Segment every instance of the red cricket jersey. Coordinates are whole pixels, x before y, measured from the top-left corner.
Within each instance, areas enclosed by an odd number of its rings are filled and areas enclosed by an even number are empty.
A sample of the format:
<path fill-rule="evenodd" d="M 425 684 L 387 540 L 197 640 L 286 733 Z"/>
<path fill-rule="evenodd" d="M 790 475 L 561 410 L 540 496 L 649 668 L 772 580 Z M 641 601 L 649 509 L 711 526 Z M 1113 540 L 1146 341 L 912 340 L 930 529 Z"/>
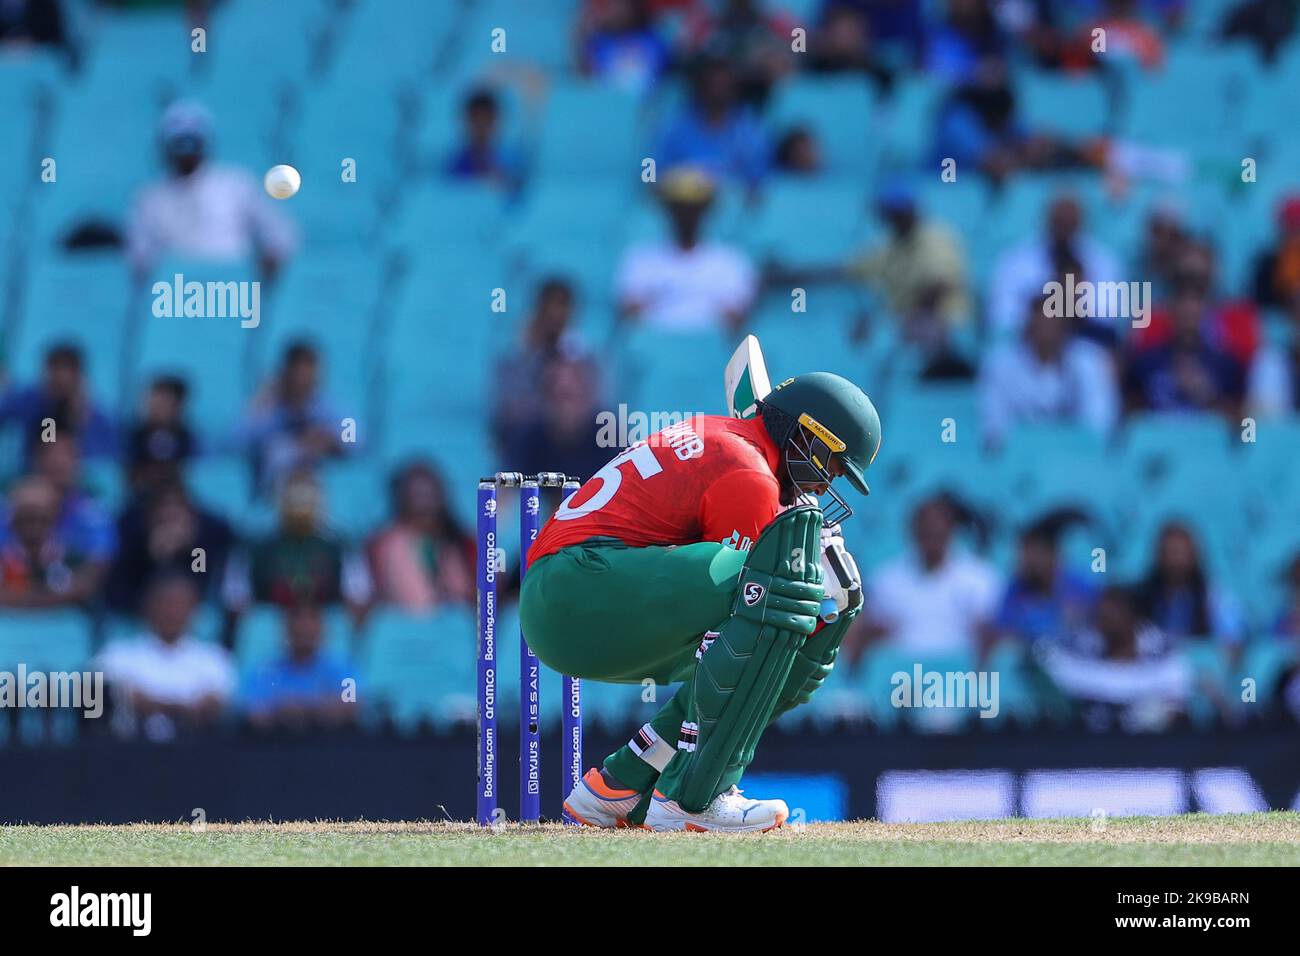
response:
<path fill-rule="evenodd" d="M 782 509 L 776 475 L 781 455 L 759 419 L 744 420 L 697 415 L 628 447 L 581 486 L 543 527 L 529 553 L 530 562 L 591 538 L 608 536 L 634 547 L 716 541 L 745 551 Z"/>

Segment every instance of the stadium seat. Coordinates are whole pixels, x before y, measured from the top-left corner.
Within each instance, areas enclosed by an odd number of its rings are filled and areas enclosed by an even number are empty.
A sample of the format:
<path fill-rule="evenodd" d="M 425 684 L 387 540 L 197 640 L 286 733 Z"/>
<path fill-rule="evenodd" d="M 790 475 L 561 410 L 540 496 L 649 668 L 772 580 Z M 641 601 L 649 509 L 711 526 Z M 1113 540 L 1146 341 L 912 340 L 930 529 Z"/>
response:
<path fill-rule="evenodd" d="M 153 374 L 177 373 L 187 377 L 192 390 L 189 402 L 193 423 L 206 436 L 226 436 L 236 429 L 254 385 L 252 360 L 257 339 L 255 328 L 243 328 L 239 317 L 157 317 L 152 311 L 155 298 L 152 293 L 135 307 L 138 329 L 139 354 L 128 394 L 134 397 Z M 246 265 L 233 263 L 226 265 L 185 260 L 169 260 L 153 270 L 147 283 L 147 292 L 156 280 L 170 284 L 175 273 L 183 275 L 186 282 L 254 282 L 258 276 Z"/>
<path fill-rule="evenodd" d="M 883 140 L 878 134 L 878 110 L 873 90 L 865 77 L 848 74 L 831 78 L 796 76 L 779 86 L 767 110 L 767 120 L 775 139 L 795 128 L 808 128 L 821 146 L 824 168 L 833 175 L 859 176 L 874 169 Z"/>
<path fill-rule="evenodd" d="M 240 669 L 246 671 L 282 657 L 286 651 L 284 610 L 266 605 L 255 605 L 241 616 L 236 636 L 235 654 Z M 351 656 L 352 630 L 346 612 L 339 608 L 329 608 L 324 615 L 324 633 L 322 648 L 324 653 L 346 658 Z"/>
<path fill-rule="evenodd" d="M 1023 122 L 1030 128 L 1072 137 L 1097 137 L 1106 134 L 1110 118 L 1110 102 L 1101 77 L 1096 73 L 1073 75 L 1027 69 L 1017 76 L 1018 105 Z"/>
<path fill-rule="evenodd" d="M 841 262 L 858 249 L 875 228 L 868 219 L 866 200 L 859 180 L 829 178 L 813 180 L 793 178 L 775 178 L 763 192 L 746 244 L 756 261 L 774 259 L 789 265 L 822 265 Z"/>
<path fill-rule="evenodd" d="M 10 353 L 10 371 L 18 382 L 34 382 L 40 375 L 46 351 L 53 343 L 72 342 L 80 346 L 94 395 L 115 409 L 121 398 L 123 352 L 128 321 L 128 309 L 133 301 L 131 280 L 121 256 L 116 252 L 40 258 L 35 262 L 27 290 L 25 307 Z"/>
<path fill-rule="evenodd" d="M 0 670 L 13 673 L 21 663 L 30 671 L 76 671 L 86 668 L 90 656 L 91 644 L 91 625 L 85 614 L 76 610 L 58 610 L 32 611 L 8 609 L 0 616 Z"/>
<path fill-rule="evenodd" d="M 882 131 L 884 143 L 881 160 L 882 168 L 926 168 L 932 159 L 936 112 L 943 96 L 943 89 L 935 79 L 926 74 L 904 76 L 899 80 L 883 110 Z"/>
<path fill-rule="evenodd" d="M 628 94 L 595 84 L 571 84 L 556 85 L 551 92 L 544 110 L 535 172 L 544 177 L 569 177 L 599 174 L 609 177 L 625 177 L 629 183 L 635 182 L 637 166 L 634 155 L 639 119 L 638 102 Z M 591 130 L 600 130 L 600 136 L 592 137 Z"/>
<path fill-rule="evenodd" d="M 398 729 L 409 733 L 423 724 L 446 726 L 474 718 L 474 617 L 470 609 L 445 609 L 432 616 L 411 616 L 391 608 L 377 609 L 368 620 L 363 637 L 361 696 L 363 706 L 390 718 Z M 507 688 L 511 682 L 503 675 L 499 680 Z"/>

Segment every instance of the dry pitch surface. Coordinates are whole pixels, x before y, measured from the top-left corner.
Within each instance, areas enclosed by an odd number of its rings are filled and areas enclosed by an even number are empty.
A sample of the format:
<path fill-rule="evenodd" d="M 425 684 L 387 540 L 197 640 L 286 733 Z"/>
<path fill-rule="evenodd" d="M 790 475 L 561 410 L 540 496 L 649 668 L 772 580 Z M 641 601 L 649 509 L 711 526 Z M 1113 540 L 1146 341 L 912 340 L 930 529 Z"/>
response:
<path fill-rule="evenodd" d="M 1106 820 L 1021 820 L 925 824 L 885 824 L 869 821 L 809 825 L 754 835 L 656 834 L 643 831 L 597 831 L 552 825 L 504 827 L 490 832 L 462 823 L 405 822 L 255 822 L 210 825 L 198 832 L 186 824 L 106 826 L 0 826 L 0 865 L 593 865 L 732 866 L 755 865 L 1009 865 L 1218 865 L 1225 866 L 1300 865 L 1300 813 L 1117 818 Z"/>

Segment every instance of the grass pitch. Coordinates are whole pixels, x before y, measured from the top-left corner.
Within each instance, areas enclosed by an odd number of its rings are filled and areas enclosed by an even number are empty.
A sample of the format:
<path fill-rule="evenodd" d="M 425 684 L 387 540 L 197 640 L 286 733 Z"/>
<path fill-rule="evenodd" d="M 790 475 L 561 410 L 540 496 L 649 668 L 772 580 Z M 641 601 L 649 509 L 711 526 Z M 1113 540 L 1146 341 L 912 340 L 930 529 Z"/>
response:
<path fill-rule="evenodd" d="M 925 824 L 887 824 L 865 821 L 792 827 L 764 835 L 656 834 L 643 831 L 599 831 L 548 824 L 539 826 L 509 825 L 494 831 L 459 823 L 405 822 L 256 822 L 209 825 L 200 832 L 185 824 L 105 826 L 0 826 L 0 865 L 259 866 L 263 865 L 526 866 L 534 865 L 659 866 L 839 865 L 843 866 L 1196 865 L 1243 866 L 1300 865 L 1300 813 L 1113 818 L 1108 820 L 1018 820 Z"/>

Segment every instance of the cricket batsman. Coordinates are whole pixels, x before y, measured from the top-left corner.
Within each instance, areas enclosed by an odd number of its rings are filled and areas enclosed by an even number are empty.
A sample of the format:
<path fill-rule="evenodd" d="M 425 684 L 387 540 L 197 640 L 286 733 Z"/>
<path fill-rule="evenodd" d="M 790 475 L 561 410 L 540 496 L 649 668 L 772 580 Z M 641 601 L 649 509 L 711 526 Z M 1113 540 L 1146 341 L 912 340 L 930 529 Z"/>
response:
<path fill-rule="evenodd" d="M 749 800 L 737 787 L 766 727 L 778 716 L 808 700 L 831 672 L 840 643 L 862 603 L 859 571 L 844 547 L 838 524 L 852 511 L 831 484 L 841 476 L 861 494 L 869 493 L 864 476 L 882 440 L 878 413 L 862 389 L 838 375 L 819 372 L 788 379 L 754 402 L 752 419 L 700 415 L 674 425 L 624 450 L 564 501 L 533 543 L 521 596 L 521 622 L 535 655 L 556 671 L 597 681 L 684 683 L 632 740 L 587 773 L 566 799 L 565 810 L 576 822 L 597 827 L 644 826 L 654 830 L 763 831 L 781 826 L 790 813 L 783 800 Z M 814 495 L 830 498 L 824 513 Z"/>

